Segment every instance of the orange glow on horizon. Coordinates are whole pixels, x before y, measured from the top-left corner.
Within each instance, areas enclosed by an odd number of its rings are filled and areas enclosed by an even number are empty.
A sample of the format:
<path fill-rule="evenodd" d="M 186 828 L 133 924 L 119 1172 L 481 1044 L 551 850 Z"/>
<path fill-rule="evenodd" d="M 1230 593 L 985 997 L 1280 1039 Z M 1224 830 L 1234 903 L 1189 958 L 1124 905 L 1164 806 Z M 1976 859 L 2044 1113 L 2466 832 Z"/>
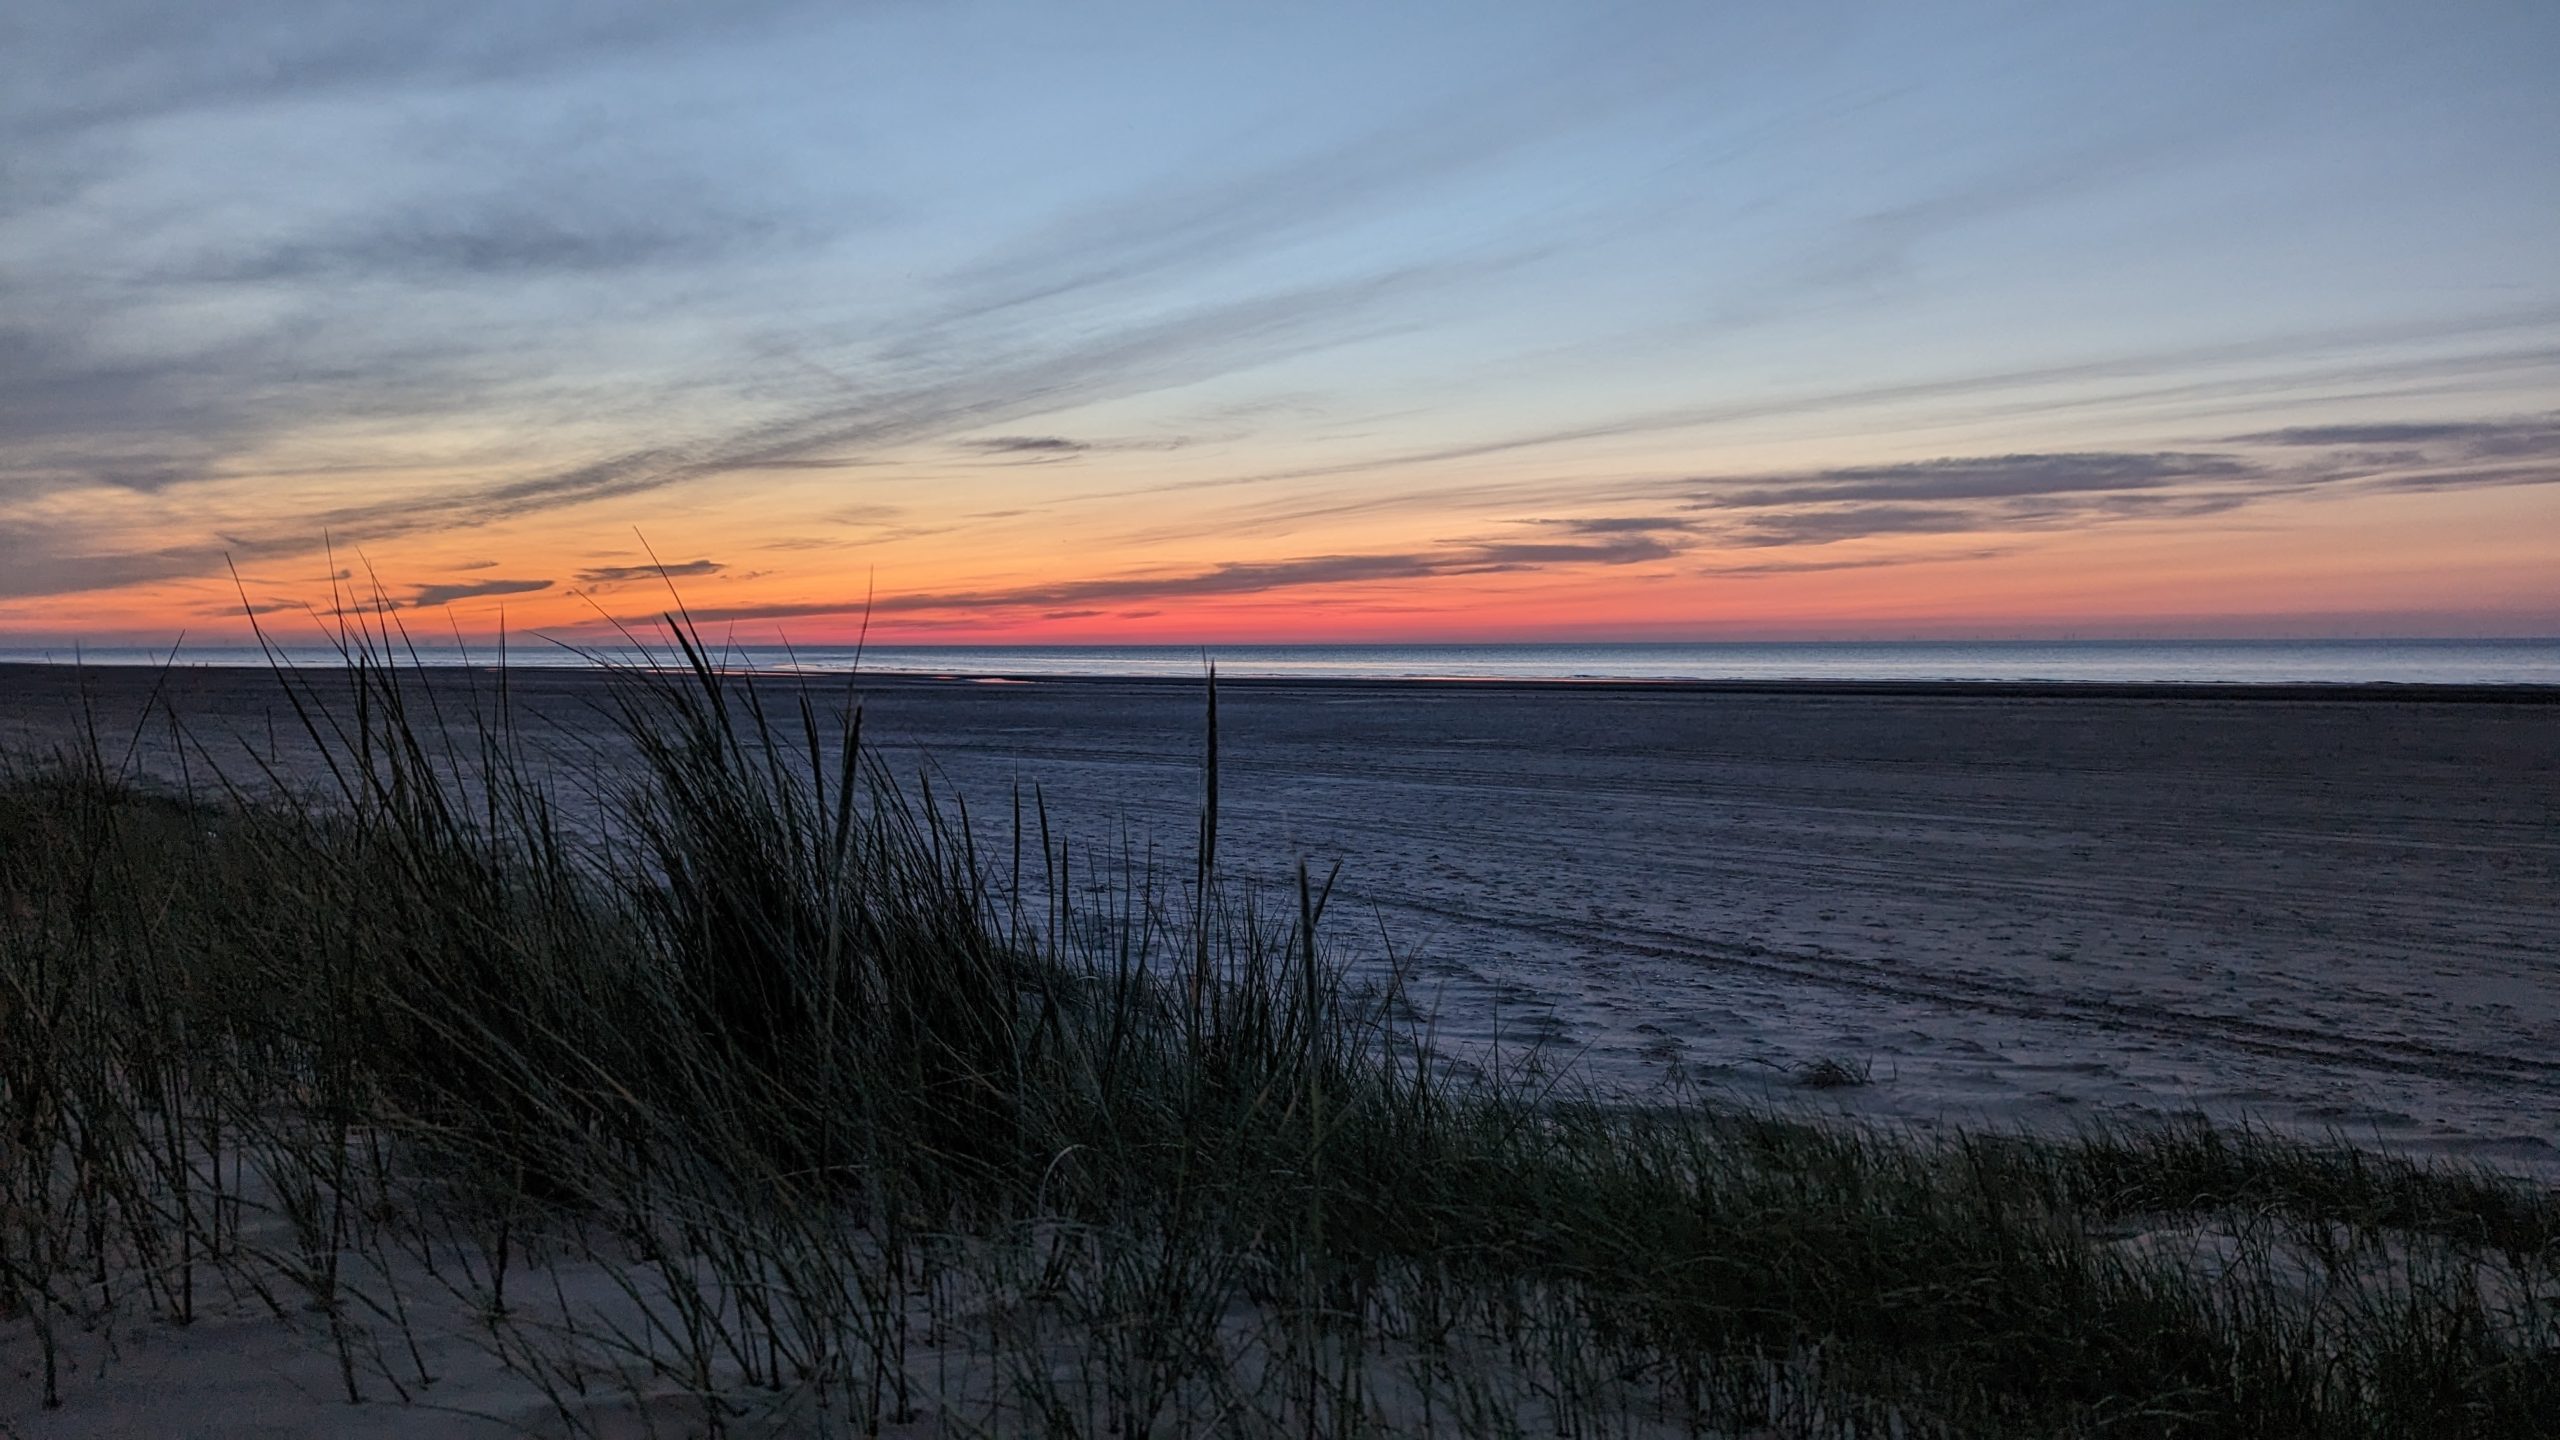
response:
<path fill-rule="evenodd" d="M 649 628 L 677 595 L 711 632 L 753 643 L 850 644 L 866 629 L 874 643 L 1261 643 L 2274 634 L 2528 635 L 2560 632 L 2560 586 L 2548 550 L 2560 527 L 2560 487 L 2524 485 L 2459 492 L 2278 495 L 2222 514 L 2003 525 L 1999 514 L 1968 531 L 1735 544 L 1721 511 L 1676 510 L 1642 493 L 1562 526 L 1535 486 L 1498 476 L 1442 507 L 1436 495 L 1165 490 L 1162 501 L 1128 500 L 1126 476 L 1022 506 L 985 508 L 982 490 L 955 514 L 904 487 L 896 504 L 854 509 L 804 476 L 789 476 L 737 508 L 659 496 L 632 521 L 597 505 L 478 527 L 233 563 L 211 555 L 189 575 L 0 603 L 0 644 L 247 642 L 246 603 L 272 638 L 294 645 L 322 639 L 333 608 L 377 602 L 418 642 L 490 644 L 501 633 L 598 643 L 620 622 Z M 184 525 L 162 525 L 174 551 L 189 539 Z"/>

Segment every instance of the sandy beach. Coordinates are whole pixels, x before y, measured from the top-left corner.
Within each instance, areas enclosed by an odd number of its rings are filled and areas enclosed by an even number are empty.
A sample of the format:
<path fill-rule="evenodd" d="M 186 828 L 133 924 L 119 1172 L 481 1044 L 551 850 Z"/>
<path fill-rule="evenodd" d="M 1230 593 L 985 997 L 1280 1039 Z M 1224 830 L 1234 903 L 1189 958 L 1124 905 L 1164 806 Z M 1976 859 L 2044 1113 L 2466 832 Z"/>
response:
<path fill-rule="evenodd" d="M 2455 1393 L 2498 1435 L 2550 1414 L 2560 1136 L 2556 695 L 2523 689 L 1230 681 L 1217 687 L 1217 883 L 1194 889 L 1209 690 L 1177 680 L 759 677 L 575 670 L 264 670 L 1 667 L 0 881 L 10 964 L 0 978 L 0 1440 L 210 1435 L 1718 1435 L 2067 1433 L 2128 1403 L 2220 1406 L 2197 1433 L 2401 1434 Z M 332 784 L 373 765 L 361 801 Z"/>
<path fill-rule="evenodd" d="M 1222 861 L 1247 877 L 1342 866 L 1331 938 L 1373 973 L 1400 956 L 1450 1052 L 1476 1058 L 1538 1046 L 1597 1086 L 1644 1096 L 1682 1084 L 1910 1123 L 2068 1128 L 2087 1118 L 2191 1113 L 2560 1178 L 2560 708 L 2541 692 L 2009 686 L 1620 686 L 1230 681 L 1222 686 Z M 1198 807 L 1202 694 L 1194 684 L 1096 680 L 997 683 L 874 678 L 860 684 L 868 735 L 908 774 L 931 770 L 989 834 L 1008 827 L 1016 788 L 1099 858 L 1153 853 L 1178 872 L 1188 867 Z M 246 774 L 250 752 L 308 761 L 269 675 L 199 668 L 170 674 L 163 695 L 211 757 Z M 118 745 L 158 680 L 142 670 L 18 667 L 0 674 L 0 744 L 36 748 L 69 734 L 83 687 Z M 529 732 L 584 744 L 605 682 L 593 674 L 522 671 L 511 680 Z M 173 774 L 166 718 L 135 732 L 139 764 Z M 1868 1079 L 1832 1089 L 1804 1084 L 1828 1060 Z"/>

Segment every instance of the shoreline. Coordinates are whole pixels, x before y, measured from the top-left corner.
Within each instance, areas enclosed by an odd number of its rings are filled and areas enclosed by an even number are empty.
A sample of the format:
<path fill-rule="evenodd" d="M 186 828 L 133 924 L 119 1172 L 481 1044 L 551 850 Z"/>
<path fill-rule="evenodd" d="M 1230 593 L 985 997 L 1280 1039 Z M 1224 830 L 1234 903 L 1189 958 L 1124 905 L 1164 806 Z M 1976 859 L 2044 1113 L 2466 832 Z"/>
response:
<path fill-rule="evenodd" d="M 1716 679 L 1612 677 L 1285 676 L 1220 674 L 1221 689 L 1275 694 L 1299 690 L 1338 692 L 1538 693 L 1564 690 L 1579 694 L 1706 695 L 1765 697 L 2288 703 L 2315 702 L 2560 705 L 2560 685 L 2533 682 L 2471 683 L 2368 681 L 2166 681 L 1803 679 Z M 1007 685 L 1197 691 L 1206 676 L 826 670 L 738 666 L 724 672 L 778 682 L 800 680 L 831 686 L 855 679 L 867 687 L 894 688 Z M 672 673 L 682 667 L 429 663 L 406 673 L 427 677 L 507 675 L 515 683 L 553 679 L 606 681 L 621 673 Z M 164 667 L 135 660 L 78 662 L 0 661 L 0 687 L 17 677 L 53 677 L 92 671 L 114 671 L 120 678 L 160 672 Z M 167 667 L 168 673 L 217 679 L 269 675 L 270 667 L 246 664 L 183 662 Z M 294 673 L 326 675 L 337 668 L 328 664 L 287 665 Z"/>

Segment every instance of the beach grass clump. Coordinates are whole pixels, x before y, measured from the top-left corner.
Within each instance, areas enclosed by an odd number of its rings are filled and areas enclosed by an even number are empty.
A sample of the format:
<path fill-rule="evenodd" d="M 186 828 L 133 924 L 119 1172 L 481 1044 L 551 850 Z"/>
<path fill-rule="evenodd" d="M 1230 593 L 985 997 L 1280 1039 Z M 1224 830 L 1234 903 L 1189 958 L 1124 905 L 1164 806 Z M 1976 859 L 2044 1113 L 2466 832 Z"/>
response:
<path fill-rule="evenodd" d="M 1835 1057 L 1821 1057 L 1798 1068 L 1794 1074 L 1795 1083 L 1807 1088 L 1821 1090 L 1863 1087 L 1873 1083 L 1873 1061 Z"/>
<path fill-rule="evenodd" d="M 224 766 L 205 742 L 183 788 L 139 785 L 102 744 L 21 762 L 0 786 L 0 1326 L 28 1338 L 35 1403 L 78 1402 L 102 1328 L 244 1305 L 312 1333 L 351 1403 L 437 1402 L 470 1353 L 569 1433 L 604 1433 L 634 1412 L 707 1433 L 1174 1435 L 2507 1435 L 2546 1432 L 2560 1413 L 2560 1216 L 2549 1193 L 2513 1180 L 2194 1124 L 2050 1137 L 1904 1134 L 1696 1099 L 1638 1106 L 1517 1071 L 1463 1072 L 1434 1055 L 1391 966 L 1361 966 L 1326 942 L 1327 881 L 1304 873 L 1265 889 L 1221 881 L 1207 854 L 1184 872 L 1076 850 L 1033 796 L 994 826 L 864 749 L 859 704 L 796 678 L 738 674 L 679 623 L 664 665 L 621 673 L 611 719 L 624 758 L 579 771 L 515 728 L 502 690 L 393 664 L 380 637 L 355 636 L 339 672 L 279 672 L 330 777 L 315 793 Z"/>

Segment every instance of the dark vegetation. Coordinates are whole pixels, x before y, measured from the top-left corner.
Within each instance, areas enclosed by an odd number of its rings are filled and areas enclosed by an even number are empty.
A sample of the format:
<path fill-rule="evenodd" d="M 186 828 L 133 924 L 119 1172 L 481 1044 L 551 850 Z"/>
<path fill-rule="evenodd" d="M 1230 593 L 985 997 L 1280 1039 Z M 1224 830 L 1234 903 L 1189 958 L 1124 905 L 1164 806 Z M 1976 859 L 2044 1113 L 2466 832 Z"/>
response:
<path fill-rule="evenodd" d="M 360 637 L 335 675 L 279 672 L 335 780 L 299 797 L 276 776 L 198 773 L 176 793 L 119 774 L 114 739 L 21 763 L 0 787 L 0 1346 L 34 1345 L 48 1402 L 83 1335 L 246 1295 L 335 1351 L 348 1400 L 433 1398 L 421 1337 L 446 1314 L 583 1431 L 601 1394 L 682 1395 L 696 1432 L 1114 1434 L 2507 1436 L 2551 1432 L 2560 1414 L 2560 1204 L 2524 1183 L 2197 1125 L 2045 1138 L 1890 1134 L 1719 1105 L 1621 1106 L 1522 1073 L 1462 1079 L 1435 1060 L 1386 963 L 1365 983 L 1323 943 L 1326 883 L 1312 876 L 1258 895 L 1217 878 L 1211 808 L 1197 862 L 1176 875 L 1065 846 L 1034 797 L 995 825 L 865 755 L 858 709 L 794 680 L 731 674 L 679 627 L 670 666 L 622 676 L 618 724 L 638 763 L 578 779 L 609 800 L 601 833 L 572 835 L 557 770 L 535 763 L 493 688 L 467 708 Z M 1805 1084 L 1864 1083 L 1845 1063 Z"/>

